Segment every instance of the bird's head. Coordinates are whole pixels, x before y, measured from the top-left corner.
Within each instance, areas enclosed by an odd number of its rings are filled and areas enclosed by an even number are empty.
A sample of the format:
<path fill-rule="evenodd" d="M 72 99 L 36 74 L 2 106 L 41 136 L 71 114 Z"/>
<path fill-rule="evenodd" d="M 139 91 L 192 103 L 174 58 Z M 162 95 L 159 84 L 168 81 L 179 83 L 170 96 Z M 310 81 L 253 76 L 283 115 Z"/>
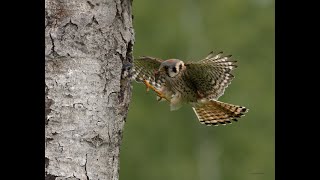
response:
<path fill-rule="evenodd" d="M 163 61 L 160 66 L 158 72 L 162 74 L 163 73 L 164 73 L 168 76 L 172 78 L 178 75 L 183 69 L 184 71 L 185 66 L 183 61 L 176 59 L 169 59 L 164 61 Z"/>

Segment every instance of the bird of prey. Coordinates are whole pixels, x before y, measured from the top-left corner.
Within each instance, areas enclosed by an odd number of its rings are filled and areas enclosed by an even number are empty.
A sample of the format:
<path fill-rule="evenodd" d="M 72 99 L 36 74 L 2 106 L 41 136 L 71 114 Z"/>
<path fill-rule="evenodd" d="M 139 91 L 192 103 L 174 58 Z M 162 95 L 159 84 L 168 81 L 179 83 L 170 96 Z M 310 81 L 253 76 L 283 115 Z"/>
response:
<path fill-rule="evenodd" d="M 236 68 L 236 61 L 230 59 L 232 55 L 224 56 L 222 51 L 216 54 L 214 54 L 212 50 L 203 60 L 188 63 L 178 59 L 170 59 L 164 60 L 157 58 L 146 56 L 144 56 L 134 59 L 132 77 L 135 81 L 145 83 L 148 92 L 151 89 L 156 92 L 159 100 L 167 100 L 170 104 L 170 110 L 176 110 L 185 104 L 190 104 L 201 124 L 204 124 L 209 126 L 222 124 L 223 125 L 230 124 L 231 120 L 236 121 L 248 111 L 246 107 L 225 103 L 217 100 L 224 92 L 234 77 L 231 73 L 232 70 Z"/>

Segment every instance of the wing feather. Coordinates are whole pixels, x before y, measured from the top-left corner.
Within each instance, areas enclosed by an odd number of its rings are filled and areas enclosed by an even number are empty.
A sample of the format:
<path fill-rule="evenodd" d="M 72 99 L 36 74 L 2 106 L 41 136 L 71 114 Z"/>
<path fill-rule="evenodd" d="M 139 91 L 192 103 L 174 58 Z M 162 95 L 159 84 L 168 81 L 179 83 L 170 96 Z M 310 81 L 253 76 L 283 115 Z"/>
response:
<path fill-rule="evenodd" d="M 185 72 L 184 77 L 185 81 L 189 81 L 189 86 L 191 86 L 195 89 L 201 94 L 205 97 L 209 99 L 217 99 L 223 94 L 225 90 L 231 82 L 234 77 L 231 73 L 232 70 L 236 68 L 236 61 L 230 59 L 232 55 L 224 56 L 222 52 L 215 54 L 212 51 L 207 57 L 197 62 L 186 63 L 187 68 Z"/>
<path fill-rule="evenodd" d="M 132 79 L 133 79 L 138 82 L 143 82 L 141 81 L 146 80 L 153 85 L 156 85 L 157 87 L 161 87 L 160 86 L 159 82 L 155 82 L 155 73 L 158 69 L 163 60 L 156 58 L 147 56 L 143 56 L 136 59 L 134 59 L 134 63 L 132 75 Z"/>

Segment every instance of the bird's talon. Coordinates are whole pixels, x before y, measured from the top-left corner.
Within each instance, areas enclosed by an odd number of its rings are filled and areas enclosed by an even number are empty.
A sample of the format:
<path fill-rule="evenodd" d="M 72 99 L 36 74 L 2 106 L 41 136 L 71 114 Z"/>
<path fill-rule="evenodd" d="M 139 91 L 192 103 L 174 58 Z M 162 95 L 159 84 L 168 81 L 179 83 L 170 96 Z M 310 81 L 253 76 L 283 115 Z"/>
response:
<path fill-rule="evenodd" d="M 146 80 L 143 81 L 146 86 L 147 90 L 147 92 L 151 89 L 156 92 L 158 97 L 160 97 L 160 100 L 159 101 L 163 98 L 170 102 L 170 100 L 160 92 L 154 87 Z"/>
<path fill-rule="evenodd" d="M 152 87 L 149 82 L 145 80 L 143 81 L 146 86 L 146 92 L 149 92 L 150 88 L 151 87 Z M 152 89 L 153 89 L 154 88 L 152 88 Z"/>
<path fill-rule="evenodd" d="M 161 99 L 166 98 L 161 94 L 157 94 L 158 98 L 159 97 L 158 101 L 163 100 Z"/>
<path fill-rule="evenodd" d="M 169 102 L 171 101 L 165 96 L 161 93 L 160 92 L 156 92 L 158 97 L 159 97 L 158 101 L 162 100 L 163 98 Z"/>

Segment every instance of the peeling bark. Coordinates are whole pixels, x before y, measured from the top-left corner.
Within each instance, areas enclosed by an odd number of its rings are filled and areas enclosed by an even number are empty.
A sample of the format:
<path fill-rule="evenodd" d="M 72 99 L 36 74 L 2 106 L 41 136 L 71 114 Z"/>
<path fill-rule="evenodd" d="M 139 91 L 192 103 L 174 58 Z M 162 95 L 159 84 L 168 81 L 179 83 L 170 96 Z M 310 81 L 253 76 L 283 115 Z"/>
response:
<path fill-rule="evenodd" d="M 119 155 L 124 125 L 131 96 L 131 87 L 128 75 L 132 65 L 132 47 L 134 43 L 134 32 L 132 26 L 132 19 L 131 0 L 94 0 L 89 1 L 69 0 L 46 0 L 45 5 L 45 86 L 45 175 L 47 180 L 71 180 L 75 179 L 86 180 L 119 180 Z"/>

